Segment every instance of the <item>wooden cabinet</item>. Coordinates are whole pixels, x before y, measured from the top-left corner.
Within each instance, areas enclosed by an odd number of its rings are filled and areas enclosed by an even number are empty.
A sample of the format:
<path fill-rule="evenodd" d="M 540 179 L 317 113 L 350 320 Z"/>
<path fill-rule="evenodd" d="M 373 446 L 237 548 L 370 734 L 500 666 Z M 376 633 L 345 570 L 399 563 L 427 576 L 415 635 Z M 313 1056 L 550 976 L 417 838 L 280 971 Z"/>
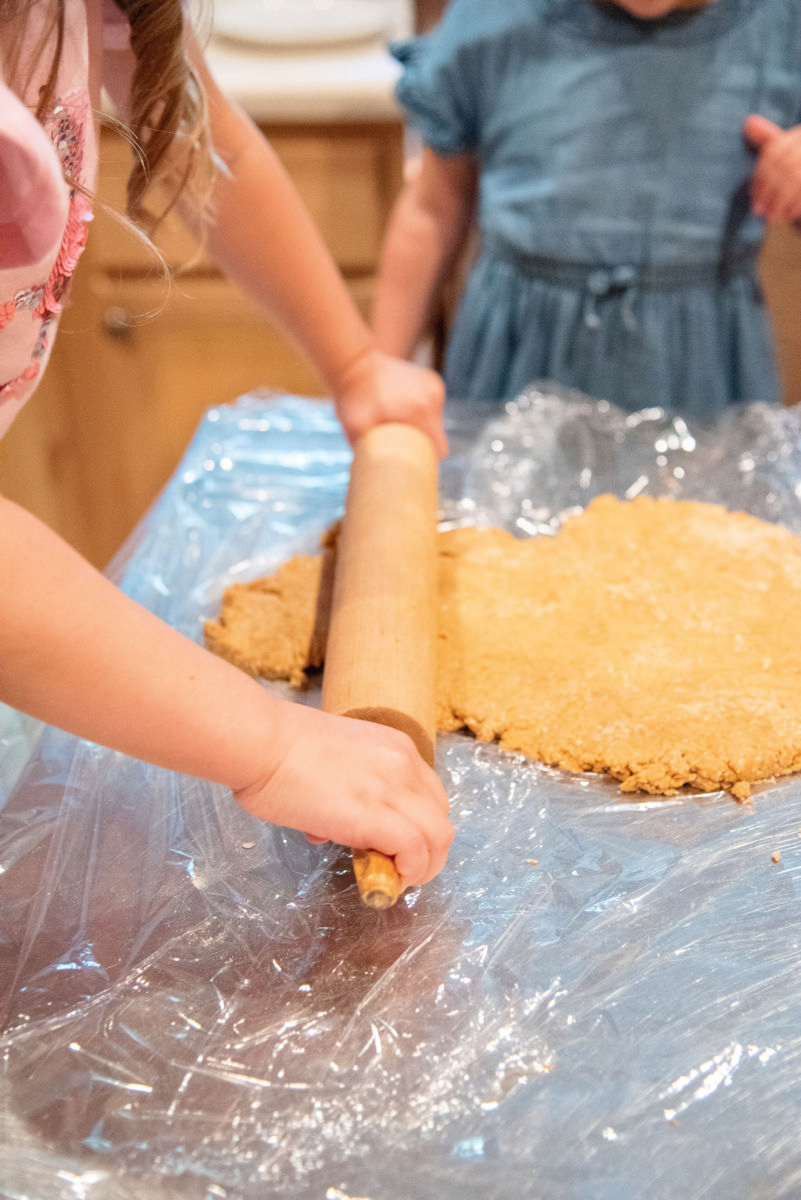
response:
<path fill-rule="evenodd" d="M 46 374 L 37 392 L 0 444 L 0 490 L 42 517 L 95 564 L 105 566 L 169 479 L 205 410 L 261 385 L 315 396 L 323 393 L 322 383 L 308 363 L 254 305 L 201 258 L 168 284 L 155 256 L 112 213 L 122 210 L 130 151 L 118 135 L 106 128 L 101 138 L 100 201 Z M 403 137 L 399 122 L 266 126 L 265 132 L 287 167 L 363 311 L 368 313 L 383 228 L 402 179 Z M 158 242 L 168 262 L 186 263 L 197 250 L 178 223 L 168 224 Z"/>
<path fill-rule="evenodd" d="M 776 226 L 768 232 L 761 259 L 761 275 L 767 302 L 771 313 L 779 368 L 782 379 L 785 403 L 796 404 L 801 401 L 801 233 L 794 226 Z"/>
<path fill-rule="evenodd" d="M 415 0 L 415 25 L 416 31 L 422 33 L 430 31 L 440 20 L 446 7 L 447 0 Z"/>

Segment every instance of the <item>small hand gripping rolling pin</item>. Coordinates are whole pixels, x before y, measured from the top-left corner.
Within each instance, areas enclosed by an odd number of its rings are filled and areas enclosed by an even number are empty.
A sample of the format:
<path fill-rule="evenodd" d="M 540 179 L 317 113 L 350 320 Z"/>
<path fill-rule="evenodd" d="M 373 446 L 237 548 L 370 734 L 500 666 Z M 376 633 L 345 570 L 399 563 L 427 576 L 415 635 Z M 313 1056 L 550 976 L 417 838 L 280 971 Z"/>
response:
<path fill-rule="evenodd" d="M 432 441 L 419 430 L 406 424 L 388 423 L 375 426 L 359 439 L 354 451 L 344 515 L 336 547 L 336 561 L 322 689 L 322 706 L 327 711 L 391 726 L 410 735 L 423 759 L 433 768 L 436 730 L 435 705 L 438 463 Z M 353 849 L 353 867 L 362 900 L 370 907 L 387 908 L 394 904 L 404 887 L 392 859 L 371 849 Z"/>

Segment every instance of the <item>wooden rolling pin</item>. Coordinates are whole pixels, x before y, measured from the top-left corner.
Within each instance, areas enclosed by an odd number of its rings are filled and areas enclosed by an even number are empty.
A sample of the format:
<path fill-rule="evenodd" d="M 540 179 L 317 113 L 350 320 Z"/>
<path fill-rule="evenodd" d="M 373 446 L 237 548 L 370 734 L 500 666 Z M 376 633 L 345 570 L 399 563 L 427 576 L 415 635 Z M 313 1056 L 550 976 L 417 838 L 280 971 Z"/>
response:
<path fill-rule="evenodd" d="M 341 529 L 339 533 L 322 689 L 322 705 L 325 710 L 394 727 L 410 735 L 425 762 L 433 767 L 436 727 L 434 699 L 437 601 L 437 524 L 438 470 L 433 444 L 424 433 L 408 425 L 389 423 L 376 426 L 360 438 L 355 448 Z M 390 908 L 404 888 L 392 859 L 372 850 L 353 849 L 354 871 L 363 902 L 373 908 Z"/>

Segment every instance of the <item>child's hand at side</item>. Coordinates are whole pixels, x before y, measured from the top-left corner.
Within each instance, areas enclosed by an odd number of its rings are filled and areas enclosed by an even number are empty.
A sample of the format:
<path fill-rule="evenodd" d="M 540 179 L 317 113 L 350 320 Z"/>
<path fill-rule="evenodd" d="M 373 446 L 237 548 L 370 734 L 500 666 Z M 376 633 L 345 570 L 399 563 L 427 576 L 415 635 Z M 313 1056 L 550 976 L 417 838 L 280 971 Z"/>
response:
<path fill-rule="evenodd" d="M 443 458 L 447 452 L 447 441 L 443 430 L 441 417 L 444 398 L 444 385 L 440 376 L 430 369 L 371 348 L 364 351 L 353 360 L 335 381 L 335 405 L 338 417 L 351 444 L 376 424 L 396 421 L 416 426 L 429 436 L 434 444 L 438 457 Z"/>
<path fill-rule="evenodd" d="M 761 115 L 753 114 L 746 118 L 743 127 L 744 137 L 759 151 L 751 187 L 752 205 L 754 213 L 772 223 L 788 222 L 801 220 L 801 125 L 784 130 Z"/>
<path fill-rule="evenodd" d="M 423 761 L 409 737 L 393 729 L 348 717 L 340 717 L 296 704 L 281 705 L 281 728 L 270 730 L 276 744 L 285 748 L 267 778 L 233 793 L 244 809 L 265 820 L 305 832 L 311 841 L 332 841 L 355 848 L 377 850 L 392 858 L 406 886 L 423 884 L 435 876 L 444 864 L 453 836 L 446 793 L 434 771 Z"/>

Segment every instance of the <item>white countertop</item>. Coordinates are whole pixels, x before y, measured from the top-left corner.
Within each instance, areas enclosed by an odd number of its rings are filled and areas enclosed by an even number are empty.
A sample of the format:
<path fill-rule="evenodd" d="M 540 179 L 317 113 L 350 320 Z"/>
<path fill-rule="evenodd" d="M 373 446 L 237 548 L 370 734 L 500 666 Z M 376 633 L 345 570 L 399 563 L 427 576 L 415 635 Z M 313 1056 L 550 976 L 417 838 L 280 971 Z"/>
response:
<path fill-rule="evenodd" d="M 401 70 L 384 46 L 337 52 L 312 49 L 299 53 L 270 53 L 213 39 L 206 50 L 208 64 L 220 88 L 258 121 L 338 121 L 381 120 L 397 118 L 400 111 L 394 96 L 394 85 Z"/>
<path fill-rule="evenodd" d="M 392 6 L 392 18 L 386 39 L 327 47 L 311 46 L 300 49 L 251 45 L 213 36 L 206 50 L 207 61 L 220 87 L 256 120 L 266 122 L 334 122 L 392 120 L 399 118 L 400 110 L 394 96 L 394 86 L 401 70 L 386 48 L 387 39 L 406 36 L 411 32 L 410 6 L 403 0 L 386 0 Z"/>

